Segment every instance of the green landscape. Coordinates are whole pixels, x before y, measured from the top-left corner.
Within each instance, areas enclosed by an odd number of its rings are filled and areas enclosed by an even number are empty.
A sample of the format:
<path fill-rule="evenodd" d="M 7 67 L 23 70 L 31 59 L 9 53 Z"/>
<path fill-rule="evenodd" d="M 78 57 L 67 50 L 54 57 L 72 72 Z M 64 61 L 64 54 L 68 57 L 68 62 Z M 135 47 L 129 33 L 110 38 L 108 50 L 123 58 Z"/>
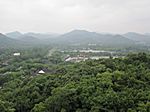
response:
<path fill-rule="evenodd" d="M 150 112 L 150 13 L 150 0 L 0 0 L 0 112 Z"/>
<path fill-rule="evenodd" d="M 78 52 L 71 52 L 71 47 L 66 46 L 58 48 L 59 47 L 43 46 L 38 47 L 33 45 L 32 47 L 18 48 L 1 48 L 0 51 L 0 112 L 149 112 L 150 110 L 150 53 L 138 52 L 134 48 L 129 50 L 128 52 L 121 52 L 121 49 L 114 53 L 114 49 L 118 50 L 116 48 L 112 49 L 113 54 L 121 57 L 113 58 L 109 52 L 94 52 L 90 51 L 85 53 L 77 51 Z M 65 61 L 66 56 L 74 56 L 83 55 L 87 56 L 91 56 L 95 55 L 104 56 L 108 56 L 108 58 L 90 59 L 83 60 L 77 61 Z M 111 48 L 102 48 L 106 51 Z M 98 49 L 97 47 L 94 49 Z M 132 53 L 130 52 L 132 49 Z"/>

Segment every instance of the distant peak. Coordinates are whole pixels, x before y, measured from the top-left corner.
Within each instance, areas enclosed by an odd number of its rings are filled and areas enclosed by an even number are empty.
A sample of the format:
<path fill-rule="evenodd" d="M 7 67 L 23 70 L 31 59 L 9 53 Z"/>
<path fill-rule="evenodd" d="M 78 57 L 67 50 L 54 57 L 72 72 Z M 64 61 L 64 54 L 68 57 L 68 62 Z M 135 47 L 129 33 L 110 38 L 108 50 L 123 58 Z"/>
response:
<path fill-rule="evenodd" d="M 12 31 L 15 33 L 21 33 L 18 31 Z"/>
<path fill-rule="evenodd" d="M 84 30 L 75 29 L 75 30 L 70 31 L 73 32 L 88 32 L 90 31 Z"/>
<path fill-rule="evenodd" d="M 86 30 L 82 30 L 76 29 L 77 30 L 73 30 L 67 33 L 76 33 L 74 34 L 83 33 L 87 33 L 85 34 L 90 33 L 97 33 L 95 32 L 91 32 Z"/>
<path fill-rule="evenodd" d="M 6 37 L 7 36 L 14 39 L 19 38 L 23 35 L 23 34 L 17 31 L 12 32 L 6 33 Z"/>
<path fill-rule="evenodd" d="M 22 35 L 22 33 L 18 31 L 15 31 L 7 33 L 8 34 L 18 34 Z"/>
<path fill-rule="evenodd" d="M 140 33 L 134 32 L 128 32 L 125 34 L 138 34 Z"/>
<path fill-rule="evenodd" d="M 4 38 L 9 38 L 7 36 L 1 33 L 0 32 L 0 37 L 2 38 L 6 37 Z"/>
<path fill-rule="evenodd" d="M 3 33 L 0 33 L 0 35 L 5 36 Z"/>

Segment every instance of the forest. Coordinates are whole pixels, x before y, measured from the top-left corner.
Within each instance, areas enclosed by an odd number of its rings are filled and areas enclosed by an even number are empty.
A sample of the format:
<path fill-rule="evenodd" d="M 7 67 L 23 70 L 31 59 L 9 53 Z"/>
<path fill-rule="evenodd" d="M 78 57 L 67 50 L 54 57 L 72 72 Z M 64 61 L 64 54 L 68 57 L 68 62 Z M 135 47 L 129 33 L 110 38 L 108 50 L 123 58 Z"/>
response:
<path fill-rule="evenodd" d="M 57 52 L 50 56 L 47 56 L 47 52 L 51 49 L 46 47 L 44 48 L 16 49 L 0 49 L 0 112 L 150 112 L 150 54 L 142 52 L 140 53 L 130 53 L 123 58 L 116 58 L 114 59 L 110 57 L 109 59 L 90 60 L 83 61 L 76 63 L 70 62 L 66 62 L 62 60 L 61 53 Z M 15 56 L 11 54 L 15 52 L 19 52 L 22 54 L 19 56 Z M 44 74 L 39 74 L 40 69 L 44 71 Z"/>

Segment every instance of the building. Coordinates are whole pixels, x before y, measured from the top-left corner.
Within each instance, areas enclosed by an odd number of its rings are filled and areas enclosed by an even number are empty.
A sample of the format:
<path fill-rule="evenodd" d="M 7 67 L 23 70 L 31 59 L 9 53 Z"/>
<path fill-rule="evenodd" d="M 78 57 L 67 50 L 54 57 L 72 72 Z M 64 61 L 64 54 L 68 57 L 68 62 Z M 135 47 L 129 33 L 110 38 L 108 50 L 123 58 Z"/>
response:
<path fill-rule="evenodd" d="M 40 74 L 44 74 L 46 73 L 42 70 L 41 70 L 37 73 Z"/>
<path fill-rule="evenodd" d="M 20 56 L 22 54 L 20 53 L 15 53 L 12 55 L 16 56 Z"/>
<path fill-rule="evenodd" d="M 78 62 L 87 60 L 89 58 L 83 57 L 78 56 L 76 57 L 69 57 L 66 59 L 64 60 L 67 62 Z"/>

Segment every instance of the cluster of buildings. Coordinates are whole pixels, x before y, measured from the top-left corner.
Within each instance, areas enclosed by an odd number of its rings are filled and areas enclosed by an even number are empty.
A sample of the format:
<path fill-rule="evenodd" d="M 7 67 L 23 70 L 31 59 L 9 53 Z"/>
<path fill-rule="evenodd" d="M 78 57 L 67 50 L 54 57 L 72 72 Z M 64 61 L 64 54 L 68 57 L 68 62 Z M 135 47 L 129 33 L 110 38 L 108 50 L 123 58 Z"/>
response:
<path fill-rule="evenodd" d="M 64 60 L 67 62 L 78 62 L 87 60 L 89 58 L 78 56 L 76 57 L 69 57 Z"/>

